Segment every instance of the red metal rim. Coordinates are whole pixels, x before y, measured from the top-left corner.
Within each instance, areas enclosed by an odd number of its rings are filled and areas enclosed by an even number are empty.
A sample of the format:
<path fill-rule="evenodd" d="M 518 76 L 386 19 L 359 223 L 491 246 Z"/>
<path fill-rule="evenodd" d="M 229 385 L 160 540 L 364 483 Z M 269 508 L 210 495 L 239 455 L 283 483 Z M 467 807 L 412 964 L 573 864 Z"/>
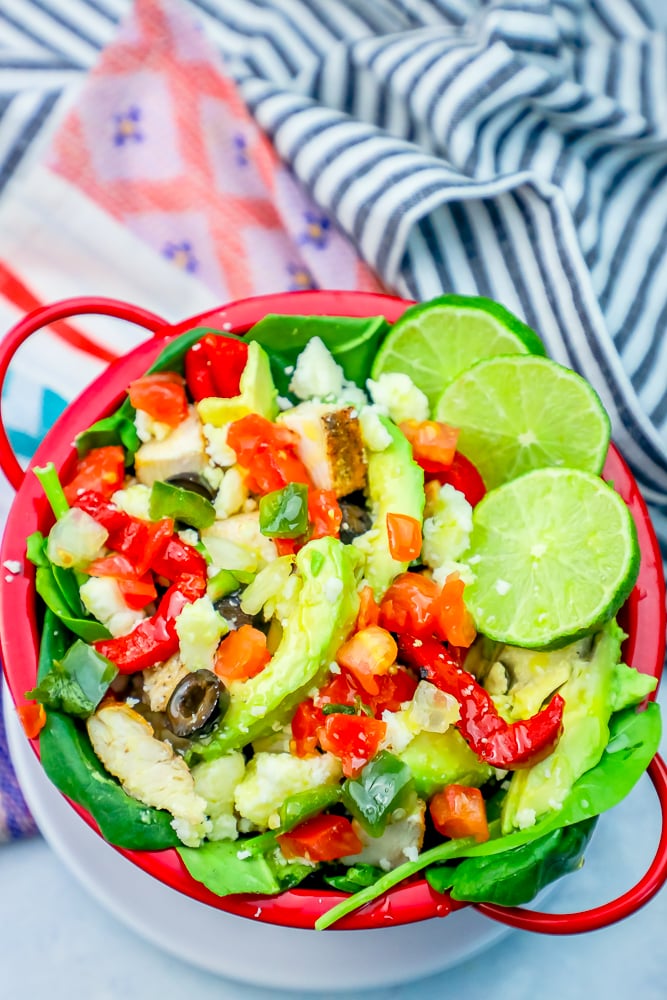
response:
<path fill-rule="evenodd" d="M 156 336 L 117 361 L 72 403 L 47 435 L 32 461 L 36 466 L 50 460 L 65 473 L 77 457 L 71 443 L 77 431 L 116 409 L 130 380 L 141 375 L 172 336 L 196 326 L 209 324 L 241 334 L 267 313 L 334 314 L 361 316 L 383 315 L 393 323 L 411 303 L 391 297 L 369 293 L 335 292 L 302 292 L 247 299 L 197 316 L 177 325 L 156 327 Z M 19 561 L 24 571 L 0 582 L 0 626 L 5 674 L 14 702 L 21 705 L 24 692 L 32 686 L 36 672 L 38 641 L 33 569 L 24 563 L 24 540 L 28 534 L 46 524 L 50 513 L 35 477 L 24 478 L 10 512 L 0 554 L 0 561 Z M 665 651 L 664 582 L 659 548 L 645 505 L 634 479 L 617 451 L 612 446 L 604 473 L 627 502 L 636 522 L 642 556 L 638 581 L 625 607 L 621 623 L 630 636 L 623 653 L 627 663 L 659 679 Z M 295 889 L 269 899 L 244 896 L 218 898 L 190 877 L 176 852 L 122 852 L 134 864 L 171 887 L 216 908 L 247 918 L 293 927 L 312 928 L 315 920 L 346 896 L 338 892 Z M 366 929 L 444 916 L 463 905 L 433 891 L 424 879 L 417 879 L 391 890 L 385 897 L 338 922 L 337 929 Z M 617 916 L 617 900 L 605 906 L 596 926 L 602 926 L 630 913 L 649 898 L 646 875 L 630 901 L 621 902 L 622 912 Z M 527 929 L 542 930 L 539 913 L 533 925 L 531 913 L 500 908 L 488 915 Z M 653 882 L 662 884 L 666 876 L 667 838 L 663 825 L 661 844 L 651 869 Z M 549 933 L 576 933 L 576 915 L 563 915 L 571 929 Z M 72 805 L 93 830 L 97 825 L 84 810 Z M 38 742 L 33 740 L 33 750 L 38 754 Z M 28 627 L 16 628 L 16 622 L 23 622 Z"/>

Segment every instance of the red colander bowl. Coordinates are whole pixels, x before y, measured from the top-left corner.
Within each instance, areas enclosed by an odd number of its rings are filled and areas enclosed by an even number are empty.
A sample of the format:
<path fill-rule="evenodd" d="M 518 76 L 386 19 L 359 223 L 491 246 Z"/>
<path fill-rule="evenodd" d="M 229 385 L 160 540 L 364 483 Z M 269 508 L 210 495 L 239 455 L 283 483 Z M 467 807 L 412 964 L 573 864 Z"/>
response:
<path fill-rule="evenodd" d="M 113 316 L 138 325 L 149 332 L 152 337 L 116 361 L 71 403 L 48 433 L 33 458 L 34 466 L 51 461 L 66 479 L 77 457 L 72 443 L 77 433 L 118 408 L 130 381 L 142 375 L 172 338 L 200 324 L 241 334 L 268 313 L 311 315 L 382 316 L 393 323 L 412 303 L 392 297 L 359 292 L 311 291 L 264 296 L 232 303 L 174 325 L 149 312 L 126 303 L 100 298 L 71 299 L 34 310 L 12 329 L 0 345 L 0 390 L 16 350 L 28 337 L 49 324 L 81 314 Z M 25 538 L 34 531 L 48 532 L 52 515 L 35 476 L 25 475 L 11 448 L 0 414 L 0 466 L 17 493 L 6 524 L 0 560 L 20 563 L 23 572 L 0 578 L 0 637 L 5 675 L 14 704 L 21 705 L 36 679 L 39 641 L 37 603 L 33 568 L 25 559 Z M 618 451 L 611 445 L 604 473 L 627 503 L 637 527 L 641 556 L 639 578 L 621 613 L 621 623 L 628 636 L 623 652 L 625 663 L 659 679 L 665 654 L 665 591 L 659 547 L 637 484 Z M 117 849 L 135 865 L 172 888 L 213 907 L 243 917 L 296 928 L 312 928 L 316 919 L 345 896 L 332 890 L 293 889 L 275 897 L 240 896 L 218 897 L 190 877 L 174 848 L 154 853 Z M 476 908 L 487 916 L 516 928 L 555 934 L 570 934 L 601 928 L 635 912 L 659 890 L 667 878 L 667 767 L 657 755 L 648 768 L 660 802 L 662 825 L 658 850 L 645 875 L 627 893 L 601 906 L 574 914 L 552 914 L 479 903 Z M 393 889 L 382 898 L 341 920 L 336 929 L 367 929 L 443 916 L 466 905 L 435 892 L 424 879 L 416 879 Z M 99 834 L 96 823 L 83 808 L 70 803 L 83 820 Z M 39 756 L 38 740 L 32 740 L 32 749 Z"/>

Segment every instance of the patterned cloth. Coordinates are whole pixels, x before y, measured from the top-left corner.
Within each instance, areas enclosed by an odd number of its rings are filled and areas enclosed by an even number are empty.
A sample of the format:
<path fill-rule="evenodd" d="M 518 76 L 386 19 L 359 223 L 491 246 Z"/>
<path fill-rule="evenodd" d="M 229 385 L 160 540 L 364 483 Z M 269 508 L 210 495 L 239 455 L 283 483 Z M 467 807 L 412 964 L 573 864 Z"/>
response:
<path fill-rule="evenodd" d="M 297 287 L 381 287 L 421 299 L 449 290 L 495 297 L 536 327 L 552 356 L 580 371 L 596 386 L 612 418 L 614 436 L 638 478 L 667 546 L 667 281 L 667 130 L 666 41 L 636 0 L 190 0 L 14 0 L 0 15 L 0 260 L 0 317 L 8 326 L 26 307 L 26 292 L 44 300 L 80 293 L 118 294 L 176 319 L 245 294 Z M 13 367 L 5 407 L 16 447 L 26 455 L 76 388 L 74 376 L 92 377 L 106 355 L 130 346 L 118 329 L 79 321 L 69 331 L 50 334 Z"/>

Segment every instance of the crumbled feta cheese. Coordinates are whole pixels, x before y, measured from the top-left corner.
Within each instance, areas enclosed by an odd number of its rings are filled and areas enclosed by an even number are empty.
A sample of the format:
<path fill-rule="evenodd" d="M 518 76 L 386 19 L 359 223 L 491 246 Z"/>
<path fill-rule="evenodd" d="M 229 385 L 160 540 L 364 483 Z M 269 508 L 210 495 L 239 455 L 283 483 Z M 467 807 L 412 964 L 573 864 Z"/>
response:
<path fill-rule="evenodd" d="M 202 427 L 205 440 L 205 449 L 206 453 L 213 461 L 217 465 L 223 468 L 227 468 L 233 466 L 237 460 L 236 453 L 227 443 L 228 424 L 221 427 L 216 427 L 212 424 L 208 423 L 204 423 Z"/>
<path fill-rule="evenodd" d="M 382 423 L 380 419 L 377 407 L 373 406 L 366 406 L 360 411 L 359 418 L 364 445 L 371 451 L 378 452 L 385 450 L 392 443 L 392 438 L 390 433 Z"/>
<path fill-rule="evenodd" d="M 139 438 L 142 443 L 147 443 L 154 440 L 161 441 L 165 439 L 172 431 L 172 427 L 165 423 L 154 420 L 146 411 L 137 409 L 135 415 L 135 427 Z"/>
<path fill-rule="evenodd" d="M 121 592 L 117 581 L 111 577 L 90 577 L 80 588 L 81 600 L 88 611 L 109 630 L 112 636 L 116 637 L 128 634 L 145 616 L 145 611 L 129 609 Z"/>
<path fill-rule="evenodd" d="M 245 776 L 235 790 L 235 804 L 237 812 L 260 828 L 267 828 L 271 815 L 277 812 L 287 796 L 337 782 L 341 776 L 340 763 L 336 757 L 328 753 L 306 758 L 298 758 L 286 753 L 262 753 L 256 753 L 246 769 Z"/>
<path fill-rule="evenodd" d="M 459 559 L 468 548 L 472 525 L 472 508 L 463 494 L 455 489 L 448 483 L 438 489 L 437 493 L 429 495 L 423 527 L 423 537 L 422 558 L 434 570 L 447 561 Z"/>
<path fill-rule="evenodd" d="M 248 497 L 248 490 L 245 478 L 238 465 L 232 465 L 224 474 L 214 502 L 216 517 L 222 519 L 227 518 L 241 510 Z"/>
<path fill-rule="evenodd" d="M 406 373 L 382 373 L 377 381 L 367 379 L 367 386 L 373 402 L 384 408 L 393 421 L 397 423 L 411 419 L 419 421 L 427 420 L 429 416 L 429 407 L 428 398 L 413 382 Z"/>
<path fill-rule="evenodd" d="M 338 365 L 332 355 L 319 337 L 313 337 L 308 342 L 305 348 L 298 356 L 294 373 L 289 384 L 290 391 L 300 399 L 306 400 L 318 397 L 339 396 L 343 387 L 344 377 L 343 369 Z"/>
<path fill-rule="evenodd" d="M 205 596 L 185 605 L 175 620 L 175 628 L 178 636 L 181 660 L 190 670 L 205 669 L 212 670 L 216 651 L 221 638 L 229 629 L 224 619 L 216 610 L 210 598 Z"/>
<path fill-rule="evenodd" d="M 113 493 L 111 498 L 113 503 L 120 509 L 132 516 L 145 520 L 150 520 L 150 501 L 151 491 L 150 487 L 139 483 L 135 483 Z"/>

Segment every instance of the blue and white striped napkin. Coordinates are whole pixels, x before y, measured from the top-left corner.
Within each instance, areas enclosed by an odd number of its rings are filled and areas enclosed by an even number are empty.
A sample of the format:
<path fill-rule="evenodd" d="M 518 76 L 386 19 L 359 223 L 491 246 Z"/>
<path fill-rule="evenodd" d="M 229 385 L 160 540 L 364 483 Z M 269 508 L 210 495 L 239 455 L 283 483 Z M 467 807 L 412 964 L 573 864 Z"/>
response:
<path fill-rule="evenodd" d="M 639 480 L 667 554 L 667 246 L 667 40 L 638 0 L 190 0 L 187 7 L 219 50 L 253 117 L 323 214 L 352 240 L 363 259 L 395 292 L 422 300 L 446 291 L 485 295 L 503 302 L 538 331 L 553 358 L 577 369 L 597 388 L 612 418 L 614 437 Z M 75 98 L 85 75 L 131 5 L 126 0 L 13 0 L 10 13 L 0 12 L 0 212 L 17 176 L 38 159 L 52 128 Z"/>

